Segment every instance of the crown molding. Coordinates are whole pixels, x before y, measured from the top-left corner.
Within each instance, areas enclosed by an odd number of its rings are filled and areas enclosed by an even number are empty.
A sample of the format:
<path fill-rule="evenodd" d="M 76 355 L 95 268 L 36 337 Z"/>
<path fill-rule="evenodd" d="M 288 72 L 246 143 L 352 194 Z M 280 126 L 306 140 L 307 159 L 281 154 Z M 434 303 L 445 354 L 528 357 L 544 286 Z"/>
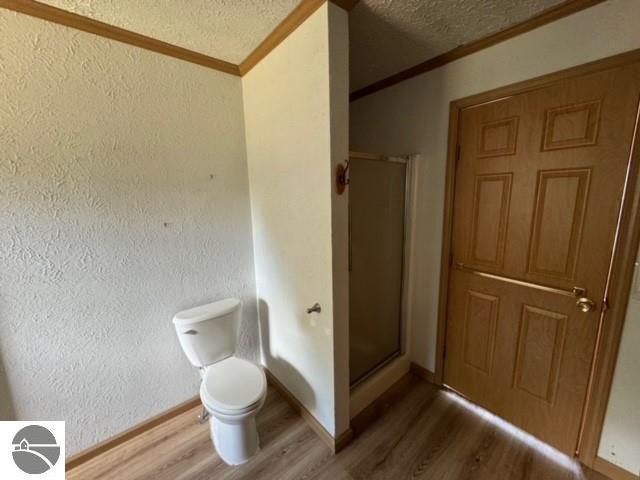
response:
<path fill-rule="evenodd" d="M 458 47 L 390 76 L 350 93 L 350 101 L 354 101 L 414 77 L 430 71 L 449 63 L 517 36 L 554 21 L 606 1 L 607 0 L 569 0 L 561 4 L 546 10 L 529 19 L 483 38 Z"/>
<path fill-rule="evenodd" d="M 359 0 L 304 0 L 238 65 L 117 27 L 32 0 L 0 0 L 0 7 L 138 47 L 237 76 L 245 75 L 293 32 L 322 5 L 328 1 L 348 11 L 352 10 Z M 525 21 L 468 44 L 456 48 L 355 91 L 350 94 L 351 102 L 454 61 L 559 19 L 603 2 L 607 0 L 567 0 L 566 2 L 551 8 Z"/>
<path fill-rule="evenodd" d="M 236 76 L 241 76 L 245 74 L 265 57 L 321 6 L 328 0 L 303 0 L 239 65 L 209 56 L 105 23 L 55 7 L 32 0 L 0 0 L 0 7 L 107 38 L 193 63 Z M 348 11 L 352 10 L 359 0 L 329 0 L 334 4 Z"/>
<path fill-rule="evenodd" d="M 302 1 L 247 57 L 239 66 L 241 75 L 245 75 L 294 31 L 321 6 L 328 0 L 302 0 Z M 332 3 L 349 12 L 355 7 L 359 0 L 329 0 Z"/>
<path fill-rule="evenodd" d="M 248 56 L 239 65 L 239 70 L 241 75 L 245 75 L 293 32 L 308 18 L 326 2 L 326 0 L 303 0 Z"/>
<path fill-rule="evenodd" d="M 226 73 L 238 76 L 240 75 L 238 65 L 228 62 L 177 46 L 98 21 L 45 4 L 32 0 L 0 0 L 0 7 L 69 27 L 128 44 L 210 68 Z"/>
<path fill-rule="evenodd" d="M 359 0 L 330 0 L 331 2 L 349 12 L 359 3 Z"/>

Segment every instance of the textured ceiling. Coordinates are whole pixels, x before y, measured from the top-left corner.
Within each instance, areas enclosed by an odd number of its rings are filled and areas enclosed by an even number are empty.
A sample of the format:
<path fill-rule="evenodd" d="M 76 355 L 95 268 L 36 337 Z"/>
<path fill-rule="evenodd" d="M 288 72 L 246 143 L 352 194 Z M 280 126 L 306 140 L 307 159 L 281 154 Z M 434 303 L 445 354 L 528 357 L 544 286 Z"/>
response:
<path fill-rule="evenodd" d="M 298 4 L 300 0 L 38 0 L 53 6 L 182 47 L 236 64 L 241 62 Z"/>
<path fill-rule="evenodd" d="M 350 73 L 351 91 L 356 90 L 459 46 L 481 38 L 527 19 L 544 10 L 558 4 L 564 0 L 361 0 L 350 15 Z"/>

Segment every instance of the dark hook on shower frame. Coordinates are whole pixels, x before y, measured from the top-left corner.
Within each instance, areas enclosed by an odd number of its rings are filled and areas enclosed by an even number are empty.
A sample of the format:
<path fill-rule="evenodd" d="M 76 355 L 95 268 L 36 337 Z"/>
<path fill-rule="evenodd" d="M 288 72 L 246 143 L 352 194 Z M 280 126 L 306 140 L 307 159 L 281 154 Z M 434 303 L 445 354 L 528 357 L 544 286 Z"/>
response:
<path fill-rule="evenodd" d="M 345 191 L 346 187 L 349 183 L 349 179 L 347 175 L 349 167 L 349 159 L 347 159 L 344 165 L 341 163 L 336 166 L 336 191 L 338 195 L 342 195 Z"/>

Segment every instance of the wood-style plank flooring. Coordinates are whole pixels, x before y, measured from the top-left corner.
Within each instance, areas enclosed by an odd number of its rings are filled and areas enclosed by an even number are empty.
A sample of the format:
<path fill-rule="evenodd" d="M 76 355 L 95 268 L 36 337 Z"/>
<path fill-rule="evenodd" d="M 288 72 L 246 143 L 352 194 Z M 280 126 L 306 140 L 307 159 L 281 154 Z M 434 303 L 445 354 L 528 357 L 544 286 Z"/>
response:
<path fill-rule="evenodd" d="M 216 455 L 210 440 L 208 425 L 199 425 L 196 420 L 198 409 L 191 410 L 99 456 L 67 473 L 67 479 L 76 480 L 84 479 L 225 480 L 231 479 L 292 480 L 388 479 L 477 480 L 489 479 L 602 480 L 606 478 L 594 472 L 571 468 L 556 460 L 503 430 L 451 398 L 447 393 L 409 374 L 395 386 L 384 402 L 369 409 L 354 425 L 356 436 L 352 443 L 335 456 L 277 392 L 270 388 L 265 405 L 257 417 L 262 449 L 249 463 L 238 467 L 227 467 Z M 365 429 L 363 419 L 372 421 Z"/>

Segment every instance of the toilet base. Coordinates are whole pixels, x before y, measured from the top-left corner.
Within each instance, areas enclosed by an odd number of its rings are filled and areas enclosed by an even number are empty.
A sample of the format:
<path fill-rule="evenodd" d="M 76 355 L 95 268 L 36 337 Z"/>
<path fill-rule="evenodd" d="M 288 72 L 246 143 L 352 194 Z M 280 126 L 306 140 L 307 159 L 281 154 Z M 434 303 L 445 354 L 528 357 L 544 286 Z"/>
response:
<path fill-rule="evenodd" d="M 229 423 L 221 420 L 212 415 L 209 420 L 211 435 L 214 446 L 221 459 L 228 465 L 239 465 L 248 461 L 259 450 L 259 442 L 255 419 L 255 415 L 251 415 L 241 420 Z"/>

